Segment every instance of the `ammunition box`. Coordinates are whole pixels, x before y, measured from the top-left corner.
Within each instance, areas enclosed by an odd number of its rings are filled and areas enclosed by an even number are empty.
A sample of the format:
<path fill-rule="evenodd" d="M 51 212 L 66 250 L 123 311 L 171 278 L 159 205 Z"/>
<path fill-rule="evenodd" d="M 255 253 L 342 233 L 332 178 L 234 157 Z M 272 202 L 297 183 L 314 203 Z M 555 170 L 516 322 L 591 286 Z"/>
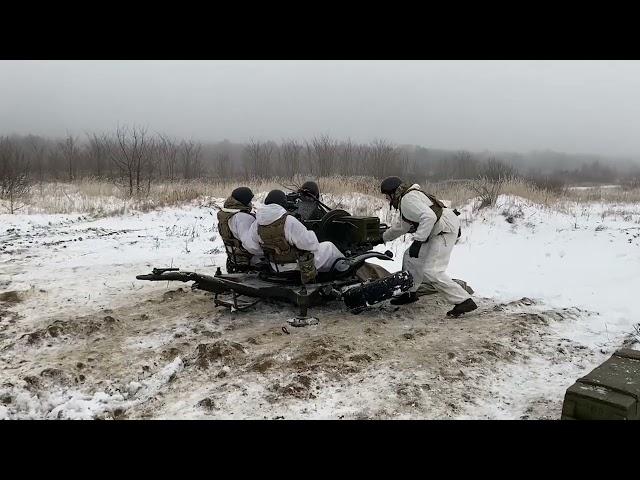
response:
<path fill-rule="evenodd" d="M 380 226 L 380 219 L 377 217 L 364 217 L 348 216 L 337 219 L 337 222 L 342 222 L 347 223 L 355 227 L 352 231 L 353 236 L 350 240 L 354 243 L 375 243 L 381 241 Z"/>
<path fill-rule="evenodd" d="M 315 232 L 320 242 L 327 241 L 331 241 L 343 252 L 362 249 L 366 251 L 375 245 L 382 243 L 382 239 L 380 221 L 379 217 L 360 217 L 347 215 L 334 219 L 331 223 L 327 224 L 323 230 L 320 229 L 320 221 L 304 221 L 305 226 Z"/>
<path fill-rule="evenodd" d="M 628 349 L 619 349 L 609 359 L 567 389 L 563 405 L 561 419 L 608 420 L 640 420 L 640 351 Z"/>

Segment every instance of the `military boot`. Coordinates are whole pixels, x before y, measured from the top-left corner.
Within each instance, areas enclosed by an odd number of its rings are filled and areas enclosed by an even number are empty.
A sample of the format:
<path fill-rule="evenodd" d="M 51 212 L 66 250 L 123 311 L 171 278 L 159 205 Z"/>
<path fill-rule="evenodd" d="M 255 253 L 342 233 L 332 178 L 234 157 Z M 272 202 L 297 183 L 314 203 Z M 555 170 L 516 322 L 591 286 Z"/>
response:
<path fill-rule="evenodd" d="M 470 312 L 478 308 L 475 302 L 470 298 L 463 302 L 455 305 L 453 309 L 447 312 L 446 315 L 450 317 L 458 317 L 463 314 Z"/>
<path fill-rule="evenodd" d="M 418 297 L 416 292 L 406 292 L 401 295 L 390 300 L 390 303 L 394 305 L 400 305 L 412 303 L 418 300 Z"/>

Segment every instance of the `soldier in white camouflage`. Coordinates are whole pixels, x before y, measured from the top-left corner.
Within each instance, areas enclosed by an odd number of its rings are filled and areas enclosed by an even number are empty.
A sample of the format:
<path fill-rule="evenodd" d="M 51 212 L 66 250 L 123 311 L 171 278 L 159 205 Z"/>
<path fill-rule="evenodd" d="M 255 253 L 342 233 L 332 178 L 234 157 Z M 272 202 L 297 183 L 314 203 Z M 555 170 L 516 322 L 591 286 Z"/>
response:
<path fill-rule="evenodd" d="M 381 184 L 381 193 L 385 194 L 391 206 L 400 212 L 398 222 L 383 233 L 383 239 L 385 243 L 393 240 L 407 233 L 413 233 L 413 243 L 404 253 L 402 269 L 413 275 L 414 285 L 411 290 L 392 300 L 391 303 L 397 305 L 412 303 L 418 300 L 417 291 L 423 281 L 432 285 L 449 303 L 454 305 L 453 309 L 447 312 L 447 316 L 456 317 L 468 312 L 475 310 L 477 306 L 467 291 L 449 277 L 446 272 L 453 248 L 460 234 L 460 222 L 457 211 L 448 207 L 445 203 L 422 190 L 418 184 L 406 184 L 396 176 L 385 178 Z"/>
<path fill-rule="evenodd" d="M 342 253 L 331 241 L 319 242 L 315 233 L 306 227 L 286 210 L 287 201 L 285 193 L 279 190 L 272 190 L 265 199 L 265 205 L 257 210 L 256 221 L 251 227 L 244 243 L 245 248 L 252 253 L 262 251 L 262 248 L 274 251 L 270 258 L 273 268 L 278 271 L 299 270 L 297 260 L 301 253 L 308 252 L 313 254 L 313 261 L 318 272 L 326 272 L 334 268 L 339 271 L 347 270 L 348 265 Z"/>
<path fill-rule="evenodd" d="M 236 271 L 244 271 L 252 264 L 259 260 L 263 252 L 256 252 L 256 255 L 247 251 L 243 245 L 243 241 L 249 231 L 251 226 L 255 221 L 255 217 L 252 212 L 252 200 L 254 196 L 252 191 L 247 187 L 237 187 L 225 201 L 222 208 L 217 212 L 218 224 L 218 230 L 225 246 L 228 258 L 227 265 L 227 269 L 230 274 Z"/>

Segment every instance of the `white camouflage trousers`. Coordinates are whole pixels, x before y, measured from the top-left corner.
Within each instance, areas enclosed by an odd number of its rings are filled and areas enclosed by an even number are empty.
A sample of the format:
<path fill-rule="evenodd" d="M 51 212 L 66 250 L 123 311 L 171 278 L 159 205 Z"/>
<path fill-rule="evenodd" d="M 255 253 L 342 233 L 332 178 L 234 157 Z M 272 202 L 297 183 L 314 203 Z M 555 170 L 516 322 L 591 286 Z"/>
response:
<path fill-rule="evenodd" d="M 410 258 L 408 248 L 404 253 L 402 269 L 408 271 L 413 276 L 414 285 L 410 291 L 416 292 L 422 282 L 429 283 L 444 296 L 447 301 L 452 304 L 458 304 L 470 298 L 470 294 L 448 276 L 446 272 L 452 251 L 457 239 L 459 222 L 456 222 L 455 232 L 445 233 L 431 237 L 428 242 L 421 246 L 418 258 Z"/>

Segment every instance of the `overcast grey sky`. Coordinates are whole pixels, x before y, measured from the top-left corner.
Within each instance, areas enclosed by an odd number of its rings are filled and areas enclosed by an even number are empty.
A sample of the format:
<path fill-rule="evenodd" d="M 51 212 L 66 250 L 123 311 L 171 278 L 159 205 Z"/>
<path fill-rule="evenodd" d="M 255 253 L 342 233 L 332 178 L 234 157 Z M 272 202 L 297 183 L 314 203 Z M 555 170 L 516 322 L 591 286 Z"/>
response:
<path fill-rule="evenodd" d="M 323 133 L 362 142 L 382 137 L 399 144 L 416 144 L 436 148 L 505 151 L 526 151 L 546 148 L 565 152 L 629 155 L 640 154 L 640 61 L 0 61 L 0 134 L 31 133 L 50 136 L 112 130 L 118 123 L 147 125 L 151 130 L 194 139 L 244 141 L 251 137 L 259 139 L 306 138 Z"/>

